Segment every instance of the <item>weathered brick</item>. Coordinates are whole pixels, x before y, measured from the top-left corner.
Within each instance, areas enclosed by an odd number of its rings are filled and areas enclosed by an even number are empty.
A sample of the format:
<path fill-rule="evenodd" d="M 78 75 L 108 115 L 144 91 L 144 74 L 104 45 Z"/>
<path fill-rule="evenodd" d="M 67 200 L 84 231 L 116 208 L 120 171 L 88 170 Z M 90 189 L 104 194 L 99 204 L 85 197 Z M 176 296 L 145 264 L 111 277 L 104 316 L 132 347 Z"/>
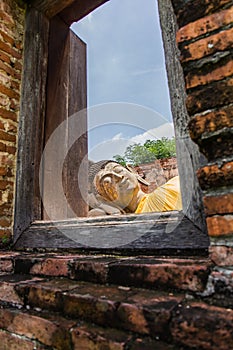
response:
<path fill-rule="evenodd" d="M 206 56 L 211 55 L 219 51 L 227 50 L 232 48 L 233 42 L 233 28 L 225 30 L 194 42 L 186 45 L 179 45 L 180 51 L 181 51 L 181 55 L 180 59 L 182 63 L 187 62 L 193 60 L 197 60 Z"/>
<path fill-rule="evenodd" d="M 233 153 L 233 127 L 232 129 L 228 128 L 230 129 L 224 129 L 219 131 L 215 133 L 204 134 L 197 142 L 201 151 L 206 157 L 209 161 L 215 161 L 215 160 L 224 158 L 231 157 Z"/>
<path fill-rule="evenodd" d="M 1 84 L 0 85 L 0 92 L 11 98 L 15 98 L 19 99 L 20 95 L 19 97 L 19 93 L 10 88 L 7 87 Z"/>
<path fill-rule="evenodd" d="M 0 176 L 5 176 L 7 173 L 7 167 L 1 166 L 0 169 Z"/>
<path fill-rule="evenodd" d="M 0 255 L 0 275 L 4 274 L 8 274 L 13 272 L 13 259 L 7 258 L 2 259 Z"/>
<path fill-rule="evenodd" d="M 233 106 L 228 106 L 230 107 L 225 107 L 221 109 L 207 113 L 203 115 L 197 115 L 191 119 L 189 123 L 189 127 L 190 135 L 193 140 L 196 140 L 206 133 L 213 132 L 220 130 L 224 128 L 228 128 L 233 127 Z"/>
<path fill-rule="evenodd" d="M 193 22 L 212 13 L 219 11 L 223 6 L 232 5 L 232 0 L 192 0 L 172 0 L 172 3 L 176 14 L 179 27 L 181 27 L 191 22 Z"/>
<path fill-rule="evenodd" d="M 23 298 L 21 298 L 15 290 L 15 286 L 19 283 L 20 278 L 16 277 L 17 276 L 12 277 L 11 275 L 7 276 L 4 276 L 0 277 L 0 301 L 3 302 L 11 303 L 12 304 L 23 305 Z M 21 277 L 22 280 L 26 278 L 22 277 Z"/>
<path fill-rule="evenodd" d="M 72 338 L 74 350 L 83 350 L 92 349 L 99 350 L 103 349 L 114 350 L 123 350 L 128 342 L 131 338 L 131 336 L 118 330 L 114 329 L 106 329 L 88 324 L 89 325 L 82 325 L 73 329 L 72 332 Z"/>
<path fill-rule="evenodd" d="M 199 19 L 186 25 L 178 30 L 176 38 L 178 43 L 183 41 L 187 41 L 198 37 L 211 32 L 217 29 L 232 23 L 233 19 L 233 7 L 231 7 L 231 8 L 217 12 Z"/>
<path fill-rule="evenodd" d="M 15 59 L 20 59 L 22 58 L 22 54 L 16 50 L 17 49 L 11 47 L 11 46 L 4 42 L 0 40 L 0 50 L 1 50 L 7 53 L 12 57 L 17 58 Z"/>
<path fill-rule="evenodd" d="M 4 189 L 8 188 L 12 189 L 13 185 L 13 182 L 11 181 L 4 180 L 0 180 L 0 190 L 6 190 Z"/>
<path fill-rule="evenodd" d="M 15 142 L 16 140 L 16 136 L 11 134 L 7 132 L 5 132 L 2 130 L 0 130 L 0 140 L 12 142 Z"/>
<path fill-rule="evenodd" d="M 201 261 L 194 260 L 192 261 L 188 261 L 184 259 L 147 259 L 147 263 L 145 260 L 138 259 L 136 260 L 130 260 L 115 264 L 109 266 L 109 274 L 108 281 L 115 284 L 116 283 L 124 285 L 131 285 L 143 287 L 150 287 L 158 289 L 174 290 L 175 289 L 181 290 L 200 291 L 204 289 L 208 277 L 209 269 L 209 262 L 205 260 Z"/>
<path fill-rule="evenodd" d="M 137 337 L 134 341 L 129 344 L 128 349 L 131 350 L 185 350 L 178 345 L 178 346 L 170 344 L 164 342 L 159 340 L 157 336 L 157 340 L 152 339 L 148 337 L 142 337 L 144 338 Z"/>
<path fill-rule="evenodd" d="M 1 330 L 0 331 L 0 340 L 1 348 L 4 350 L 33 350 L 35 349 L 35 345 L 32 341 L 21 338 L 13 334 L 10 334 Z"/>
<path fill-rule="evenodd" d="M 224 307 L 231 309 L 233 308 L 233 276 L 232 267 L 227 268 L 226 266 L 222 267 L 215 267 L 215 268 L 211 273 L 209 277 L 208 286 L 209 295 L 207 299 L 207 302 L 212 304 L 213 305 Z"/>
<path fill-rule="evenodd" d="M 197 171 L 197 175 L 201 186 L 204 189 L 208 189 L 212 187 L 215 187 L 228 186 L 233 184 L 233 162 L 225 162 L 227 163 L 219 164 L 215 164 L 207 166 L 201 168 Z"/>
<path fill-rule="evenodd" d="M 99 258 L 89 259 L 85 258 L 75 259 L 75 261 L 72 268 L 72 278 L 74 278 L 80 280 L 101 283 L 106 283 L 108 278 L 108 274 L 109 266 L 112 263 L 116 261 L 116 259 L 114 258 L 103 257 Z"/>
<path fill-rule="evenodd" d="M 11 230 L 7 229 L 4 229 L 0 228 L 0 239 L 2 242 L 3 244 L 5 240 L 9 240 L 11 236 Z M 0 213 L 1 215 L 1 211 Z"/>
<path fill-rule="evenodd" d="M 228 214 L 233 213 L 233 193 L 227 193 L 229 194 L 217 195 L 212 195 L 206 196 L 203 198 L 205 211 L 206 215 L 223 214 Z"/>
<path fill-rule="evenodd" d="M 217 216 L 207 217 L 206 221 L 207 223 L 209 237 L 220 237 L 226 235 L 233 235 L 233 215 L 226 215 L 222 216 Z"/>
<path fill-rule="evenodd" d="M 206 86 L 202 86 L 197 89 L 199 90 L 189 91 L 188 96 L 186 102 L 188 112 L 191 116 L 197 113 L 203 112 L 216 107 L 225 106 L 229 104 L 233 99 L 233 78 L 229 78 L 223 81 L 214 82 Z"/>
<path fill-rule="evenodd" d="M 8 220 L 4 218 L 0 218 L 0 227 L 10 227 L 11 225 L 11 220 L 10 222 L 8 218 Z"/>
<path fill-rule="evenodd" d="M 14 155 L 16 154 L 16 148 L 17 147 L 13 146 L 6 145 L 6 148 L 5 149 L 7 153 Z"/>
<path fill-rule="evenodd" d="M 233 266 L 233 247 L 219 246 L 218 246 L 213 245 L 209 247 L 209 251 L 211 260 L 217 265 L 220 266 Z"/>
<path fill-rule="evenodd" d="M 19 295 L 25 297 L 32 306 L 59 311 L 62 307 L 61 292 L 66 291 L 66 292 L 71 290 L 77 288 L 77 282 L 70 281 L 64 280 L 59 280 L 45 281 L 41 278 L 42 279 L 35 277 L 35 281 L 40 281 L 40 283 L 30 283 L 30 285 L 17 283 L 16 289 Z"/>
<path fill-rule="evenodd" d="M 209 64 L 208 63 L 207 68 L 202 67 L 198 69 L 193 69 L 186 74 L 185 79 L 185 84 L 187 89 L 188 89 L 208 84 L 212 82 L 218 81 L 231 76 L 232 74 L 233 76 L 233 63 L 232 56 L 231 56 L 226 59 L 220 64 L 218 61 L 218 65 L 213 64 Z"/>
<path fill-rule="evenodd" d="M 203 303 L 193 303 L 179 307 L 172 321 L 171 330 L 174 340 L 185 346 L 197 349 L 214 350 L 227 350 L 233 347 L 233 339 L 232 335 L 233 321 L 233 311 L 229 309 L 225 309 L 208 305 Z"/>
<path fill-rule="evenodd" d="M 9 119 L 15 121 L 17 121 L 18 118 L 16 117 L 18 116 L 17 113 L 13 112 L 14 111 L 7 110 L 0 107 L 0 115 L 4 118 Z"/>
<path fill-rule="evenodd" d="M 13 26 L 15 23 L 15 22 L 12 17 L 12 16 L 9 15 L 9 14 L 2 10 L 0 10 L 0 20 L 1 18 L 4 22 Z"/>
<path fill-rule="evenodd" d="M 7 74 L 11 75 L 12 78 L 20 80 L 21 79 L 21 75 L 20 72 L 19 72 L 15 69 L 14 69 L 10 66 L 4 62 L 3 63 L 0 59 L 0 69 L 7 73 Z"/>
<path fill-rule="evenodd" d="M 27 337 L 32 340 L 36 340 L 48 346 L 52 346 L 58 350 L 65 350 L 63 349 L 71 350 L 71 336 L 68 329 L 75 325 L 76 321 L 69 321 L 65 319 L 58 316 L 54 319 L 47 316 L 47 318 L 43 318 L 34 314 L 28 312 L 28 313 L 12 310 L 0 309 L 0 328 L 8 331 L 8 332 Z"/>
<path fill-rule="evenodd" d="M 71 262 L 69 258 L 60 259 L 58 258 L 47 258 L 34 264 L 30 270 L 30 273 L 35 274 L 39 274 L 51 276 L 68 276 L 69 274 L 69 266 L 70 262 Z"/>

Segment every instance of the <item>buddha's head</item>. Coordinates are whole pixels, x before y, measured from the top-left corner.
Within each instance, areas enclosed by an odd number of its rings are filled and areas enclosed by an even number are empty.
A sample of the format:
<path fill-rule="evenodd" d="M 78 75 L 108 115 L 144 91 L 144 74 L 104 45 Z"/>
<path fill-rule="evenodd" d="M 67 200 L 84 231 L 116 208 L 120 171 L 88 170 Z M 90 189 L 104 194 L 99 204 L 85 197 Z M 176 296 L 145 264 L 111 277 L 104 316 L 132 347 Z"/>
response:
<path fill-rule="evenodd" d="M 108 201 L 117 206 L 123 209 L 127 209 L 127 207 L 129 211 L 135 211 L 134 206 L 136 206 L 138 201 L 138 196 L 141 192 L 139 181 L 146 185 L 150 185 L 148 183 L 129 167 L 125 167 L 116 162 L 112 161 L 102 161 L 97 163 L 96 163 L 90 168 L 90 172 L 91 180 L 97 193 L 106 201 Z"/>

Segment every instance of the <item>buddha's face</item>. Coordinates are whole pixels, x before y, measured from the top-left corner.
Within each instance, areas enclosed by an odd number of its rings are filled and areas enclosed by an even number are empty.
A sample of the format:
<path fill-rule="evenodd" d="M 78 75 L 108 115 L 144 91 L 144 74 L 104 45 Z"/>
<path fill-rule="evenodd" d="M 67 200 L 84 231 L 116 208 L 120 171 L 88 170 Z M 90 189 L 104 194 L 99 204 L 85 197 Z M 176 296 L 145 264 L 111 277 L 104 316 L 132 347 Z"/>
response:
<path fill-rule="evenodd" d="M 114 203 L 122 208 L 126 208 L 133 199 L 138 192 L 140 188 L 136 175 L 117 163 L 110 162 L 103 169 L 99 171 L 95 177 L 94 182 L 96 187 L 98 191 L 105 199 L 110 201 Z"/>

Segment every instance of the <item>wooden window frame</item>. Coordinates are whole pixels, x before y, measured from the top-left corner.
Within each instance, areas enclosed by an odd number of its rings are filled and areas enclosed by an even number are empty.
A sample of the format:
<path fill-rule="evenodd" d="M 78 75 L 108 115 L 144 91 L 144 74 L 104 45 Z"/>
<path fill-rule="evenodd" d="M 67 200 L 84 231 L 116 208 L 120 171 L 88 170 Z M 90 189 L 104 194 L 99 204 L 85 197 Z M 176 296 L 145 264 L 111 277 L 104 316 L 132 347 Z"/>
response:
<path fill-rule="evenodd" d="M 26 16 L 24 68 L 22 87 L 19 129 L 16 192 L 14 227 L 14 243 L 16 249 L 70 249 L 90 251 L 111 252 L 134 254 L 141 252 L 145 254 L 206 254 L 209 246 L 209 241 L 206 230 L 201 198 L 201 191 L 196 180 L 191 194 L 193 198 L 191 205 L 185 202 L 189 200 L 183 195 L 183 203 L 186 207 L 185 216 L 183 212 L 157 213 L 138 215 L 131 214 L 118 217 L 94 218 L 80 218 L 69 220 L 53 222 L 40 222 L 42 205 L 39 190 L 39 168 L 43 147 L 44 131 L 46 108 L 46 93 L 49 31 L 52 18 L 57 15 L 69 26 L 109 0 L 88 0 L 84 1 L 70 0 L 35 0 L 28 8 Z M 183 79 L 183 73 L 177 58 L 177 49 L 173 35 L 175 30 L 174 11 L 165 11 L 172 6 L 170 0 L 158 0 L 161 25 L 165 49 L 169 54 L 165 55 L 174 121 L 179 138 L 177 143 L 178 165 L 184 175 L 184 181 L 180 184 L 186 193 L 189 189 L 185 179 L 189 179 L 190 173 L 198 169 L 200 155 L 198 149 L 189 137 L 187 128 L 188 116 L 185 107 L 185 97 Z M 114 233 L 120 232 L 142 231 L 141 237 L 120 247 L 112 247 L 107 242 L 101 247 L 91 247 L 78 243 L 75 237 L 75 232 L 79 234 L 88 231 L 91 238 L 95 232 Z M 193 163 L 193 168 L 189 170 L 180 155 L 184 144 L 189 149 Z M 172 233 L 167 232 L 167 227 L 171 223 L 175 228 Z M 197 213 L 199 219 L 193 223 L 193 219 Z M 173 27 L 165 30 L 168 25 Z M 69 232 L 68 236 L 62 232 Z"/>

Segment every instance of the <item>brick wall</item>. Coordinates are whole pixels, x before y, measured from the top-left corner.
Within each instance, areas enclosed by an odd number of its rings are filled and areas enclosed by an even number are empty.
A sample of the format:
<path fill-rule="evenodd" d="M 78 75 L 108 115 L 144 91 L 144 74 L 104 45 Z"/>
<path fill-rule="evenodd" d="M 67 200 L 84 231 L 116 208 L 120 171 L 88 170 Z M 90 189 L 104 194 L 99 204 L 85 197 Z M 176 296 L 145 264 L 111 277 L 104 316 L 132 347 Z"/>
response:
<path fill-rule="evenodd" d="M 210 251 L 215 262 L 222 265 L 232 265 L 233 243 L 233 164 L 232 160 L 233 148 L 233 65 L 232 55 L 233 43 L 233 12 L 232 1 L 220 0 L 213 1 L 205 0 L 186 1 L 174 0 L 173 4 L 177 18 L 179 29 L 177 35 L 177 41 L 180 51 L 180 59 L 184 72 L 187 96 L 187 107 L 190 117 L 189 128 L 192 139 L 198 144 L 201 151 L 208 158 L 208 165 L 198 170 L 198 176 L 201 186 L 204 191 L 204 203 L 207 220 L 208 231 L 212 244 Z"/>
<path fill-rule="evenodd" d="M 233 146 L 232 128 L 233 120 L 233 103 L 232 75 L 233 71 L 232 58 L 232 17 L 232 0 L 198 0 L 192 1 L 172 0 L 173 5 L 176 15 L 179 29 L 177 35 L 177 41 L 180 51 L 180 59 L 184 72 L 187 95 L 187 107 L 190 117 L 189 128 L 191 137 L 198 145 L 209 161 L 208 165 L 198 170 L 198 175 L 201 186 L 205 193 L 204 202 L 209 235 L 212 239 L 211 251 L 214 259 L 218 251 L 225 256 L 232 253 L 233 237 L 233 206 L 232 202 L 233 166 L 232 156 Z M 12 231 L 15 178 L 15 169 L 18 115 L 20 94 L 20 81 L 22 65 L 23 28 L 24 24 L 24 9 L 20 6 L 18 1 L 8 0 L 2 0 L 0 10 L 1 21 L 0 32 L 0 155 L 1 160 L 0 173 L 0 237 L 4 240 L 11 235 Z"/>
<path fill-rule="evenodd" d="M 135 169 L 150 185 L 149 188 L 141 183 L 141 186 L 144 192 L 151 192 L 159 186 L 163 185 L 166 182 L 173 177 L 178 175 L 178 171 L 177 162 L 176 158 L 172 157 L 172 158 L 159 159 L 154 161 L 154 162 L 146 164 L 140 164 L 140 166 L 136 166 Z"/>
<path fill-rule="evenodd" d="M 14 0 L 1 0 L 0 7 L 0 242 L 4 243 L 12 236 L 13 212 L 14 195 L 16 168 L 16 153 L 17 131 L 20 96 L 20 85 L 22 69 L 22 60 L 24 21 L 24 11 Z"/>

